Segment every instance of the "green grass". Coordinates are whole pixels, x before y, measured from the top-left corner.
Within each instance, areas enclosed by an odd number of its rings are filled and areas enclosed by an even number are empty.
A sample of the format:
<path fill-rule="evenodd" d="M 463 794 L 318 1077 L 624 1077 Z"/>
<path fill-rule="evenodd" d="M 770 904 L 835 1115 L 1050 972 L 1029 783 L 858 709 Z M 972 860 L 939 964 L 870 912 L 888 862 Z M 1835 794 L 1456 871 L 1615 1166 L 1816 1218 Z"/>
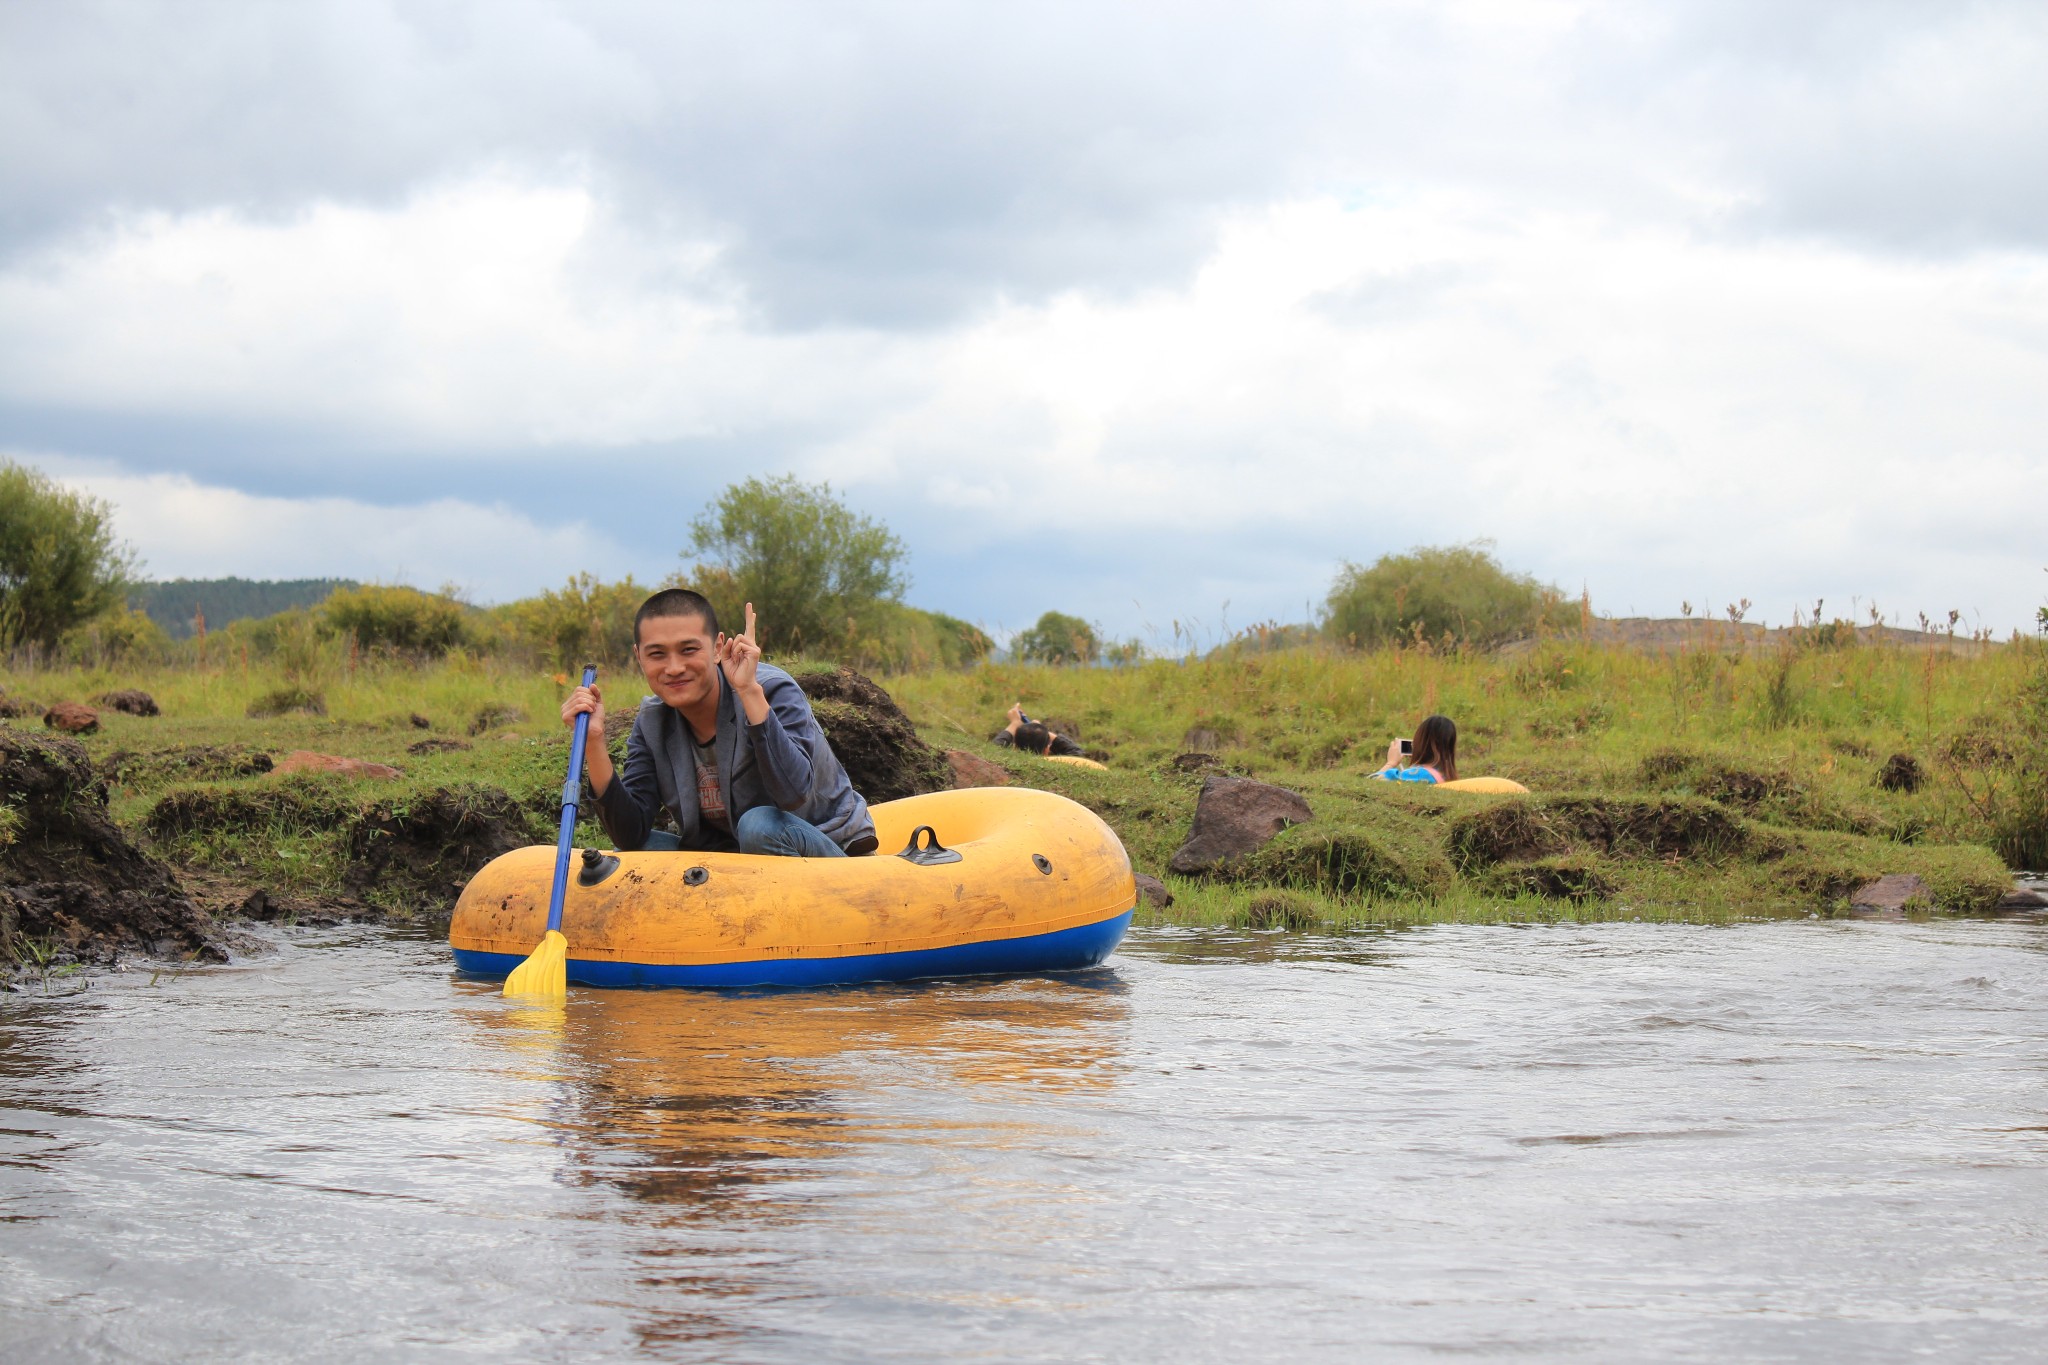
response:
<path fill-rule="evenodd" d="M 931 744 L 974 752 L 1095 809 L 1121 834 L 1138 869 L 1157 874 L 1186 835 L 1203 777 L 1171 766 L 1191 729 L 1213 730 L 1224 768 L 1300 790 L 1317 814 L 1223 879 L 1171 879 L 1177 903 L 1154 921 L 1261 925 L 1638 919 L 1722 922 L 1746 917 L 1835 913 L 1854 883 L 1888 872 L 1918 873 L 1947 910 L 1981 909 L 2011 882 L 1993 847 L 2037 772 L 2028 685 L 2048 670 L 2048 651 L 2032 641 L 1951 653 L 1865 646 L 1778 654 L 1700 651 L 1661 657 L 1555 641 L 1521 656 L 1295 648 L 1103 669 L 1004 664 L 883 679 Z M 426 667 L 381 662 L 300 680 L 322 693 L 328 714 L 250 719 L 248 705 L 289 680 L 234 657 L 211 668 L 0 673 L 0 690 L 48 704 L 133 685 L 153 693 L 165 714 L 148 720 L 103 711 L 101 733 L 84 741 L 94 757 L 204 745 L 282 753 L 299 748 L 396 764 L 404 778 L 386 782 L 256 776 L 196 780 L 173 764 L 133 763 L 111 793 L 116 820 L 140 832 L 167 793 L 196 790 L 255 797 L 244 823 L 159 838 L 159 850 L 184 865 L 307 896 L 334 893 L 346 879 L 350 827 L 444 792 L 505 791 L 540 831 L 550 824 L 567 756 L 557 677 L 461 656 Z M 1513 776 L 1537 795 L 1516 809 L 1545 827 L 1537 848 L 1491 860 L 1470 853 L 1501 830 L 1472 831 L 1503 801 L 1372 781 L 1388 741 L 1434 710 L 1458 720 L 1461 773 Z M 1110 755 L 1108 773 L 1042 762 L 989 744 L 1006 706 L 1017 701 Z M 1692 828 L 1703 810 L 1722 812 L 1708 837 L 1659 849 L 1586 834 L 1603 819 Z M 1882 790 L 1874 778 L 1894 753 L 1912 754 L 1928 777 L 1918 792 Z M 461 740 L 469 749 L 413 756 L 407 746 L 427 737 Z M 614 701 L 641 696 L 635 677 L 612 680 Z M 477 716 L 498 710 L 514 718 L 472 735 Z"/>

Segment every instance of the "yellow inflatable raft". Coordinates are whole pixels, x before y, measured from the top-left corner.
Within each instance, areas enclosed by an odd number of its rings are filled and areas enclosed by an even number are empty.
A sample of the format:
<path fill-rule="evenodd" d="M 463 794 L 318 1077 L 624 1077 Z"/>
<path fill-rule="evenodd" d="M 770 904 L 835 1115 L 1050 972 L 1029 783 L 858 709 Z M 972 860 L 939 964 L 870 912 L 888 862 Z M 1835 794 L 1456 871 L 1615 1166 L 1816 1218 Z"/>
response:
<path fill-rule="evenodd" d="M 1129 858 L 1114 832 L 1089 810 L 1056 794 L 1018 788 L 978 788 L 914 797 L 872 807 L 882 854 L 858 858 L 791 859 L 724 853 L 586 851 L 570 879 L 561 927 L 569 942 L 568 980 L 592 986 L 707 986 L 816 985 L 960 975 L 1073 971 L 1098 965 L 1121 940 L 1137 903 Z M 471 879 L 454 910 L 449 939 L 459 971 L 500 978 L 526 957 L 545 929 L 555 849 L 532 846 L 500 856 Z"/>
<path fill-rule="evenodd" d="M 1444 790 L 1494 794 L 1527 794 L 1528 790 L 1524 785 L 1514 780 L 1495 776 L 1483 776 L 1456 780 L 1435 785 L 1435 789 Z"/>

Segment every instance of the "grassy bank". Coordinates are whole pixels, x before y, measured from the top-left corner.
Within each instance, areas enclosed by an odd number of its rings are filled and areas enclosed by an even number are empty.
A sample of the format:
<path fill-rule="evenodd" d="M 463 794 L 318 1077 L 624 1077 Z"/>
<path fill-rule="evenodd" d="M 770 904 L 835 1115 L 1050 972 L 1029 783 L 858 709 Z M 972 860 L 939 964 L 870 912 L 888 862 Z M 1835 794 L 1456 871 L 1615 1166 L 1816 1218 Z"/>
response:
<path fill-rule="evenodd" d="M 2038 747 L 2048 723 L 2048 652 L 2027 642 L 1962 653 L 1860 647 L 1755 653 L 1691 651 L 1661 658 L 1562 642 L 1515 657 L 1300 649 L 1100 669 L 997 665 L 884 680 L 932 745 L 977 753 L 1094 808 L 1121 833 L 1139 869 L 1158 874 L 1186 834 L 1205 770 L 1173 761 L 1195 741 L 1220 767 L 1302 791 L 1316 813 L 1222 880 L 1173 879 L 1172 922 L 1272 924 L 1639 918 L 1705 920 L 1836 912 L 1854 884 L 1891 871 L 1925 877 L 1943 910 L 1982 910 L 2011 884 L 2004 860 L 2040 836 Z M 325 715 L 250 716 L 288 681 L 257 666 L 0 674 L 0 691 L 46 704 L 140 686 L 162 705 L 158 719 L 103 711 L 102 732 L 84 743 L 110 781 L 115 818 L 225 897 L 254 886 L 310 898 L 350 894 L 402 913 L 445 909 L 448 878 L 430 867 L 388 876 L 388 847 L 430 850 L 480 828 L 517 839 L 546 839 L 567 745 L 555 717 L 562 679 L 459 657 L 427 667 L 372 662 L 317 678 Z M 1461 771 L 1514 776 L 1536 793 L 1530 800 L 1470 797 L 1372 782 L 1388 738 L 1435 710 L 1459 721 Z M 1019 757 L 986 741 L 1012 700 L 1106 754 L 1112 770 L 1098 773 Z M 399 766 L 395 782 L 261 773 L 262 758 L 302 748 Z M 1881 786 L 1887 764 L 1920 780 Z"/>

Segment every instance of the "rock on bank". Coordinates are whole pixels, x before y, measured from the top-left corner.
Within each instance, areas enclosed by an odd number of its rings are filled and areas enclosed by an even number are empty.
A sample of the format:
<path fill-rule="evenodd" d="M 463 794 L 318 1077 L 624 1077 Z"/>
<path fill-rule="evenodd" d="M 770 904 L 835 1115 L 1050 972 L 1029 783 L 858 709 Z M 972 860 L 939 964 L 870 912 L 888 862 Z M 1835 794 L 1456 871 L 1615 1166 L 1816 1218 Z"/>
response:
<path fill-rule="evenodd" d="M 0 727 L 0 968 L 48 956 L 104 964 L 126 953 L 225 960 L 208 918 L 184 893 L 171 870 L 132 845 L 108 816 L 106 790 L 76 740 Z"/>

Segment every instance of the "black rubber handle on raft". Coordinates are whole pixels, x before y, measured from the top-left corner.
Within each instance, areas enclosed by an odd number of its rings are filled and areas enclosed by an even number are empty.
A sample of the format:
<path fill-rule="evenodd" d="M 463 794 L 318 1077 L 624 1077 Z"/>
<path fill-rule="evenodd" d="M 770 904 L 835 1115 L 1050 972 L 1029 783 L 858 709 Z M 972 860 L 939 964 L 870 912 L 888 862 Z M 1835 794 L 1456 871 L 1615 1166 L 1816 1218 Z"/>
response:
<path fill-rule="evenodd" d="M 958 851 L 941 846 L 933 826 L 921 825 L 913 830 L 908 844 L 897 856 L 917 864 L 927 866 L 954 863 L 962 860 L 962 854 Z M 927 841 L 922 848 L 919 844 L 919 835 L 926 836 Z"/>
<path fill-rule="evenodd" d="M 582 866 L 577 876 L 578 885 L 588 888 L 597 885 L 615 872 L 620 865 L 619 859 L 594 848 L 585 848 L 582 854 Z"/>

